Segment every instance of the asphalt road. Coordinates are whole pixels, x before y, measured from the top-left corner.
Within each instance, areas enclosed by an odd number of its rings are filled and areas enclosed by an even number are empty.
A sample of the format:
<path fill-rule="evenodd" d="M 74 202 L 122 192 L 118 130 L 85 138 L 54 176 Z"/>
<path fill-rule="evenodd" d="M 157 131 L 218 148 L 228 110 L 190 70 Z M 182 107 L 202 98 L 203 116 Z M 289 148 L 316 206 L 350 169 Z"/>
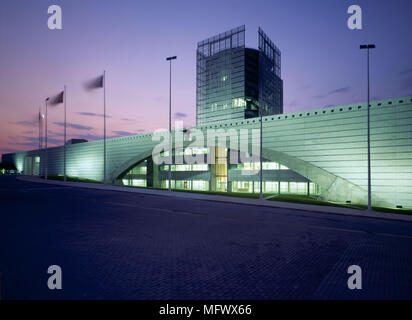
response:
<path fill-rule="evenodd" d="M 11 176 L 0 176 L 0 252 L 1 298 L 6 299 L 399 299 L 412 298 L 412 223 L 292 210 L 158 196 L 57 186 L 20 181 Z M 362 269 L 362 290 L 349 290 L 347 284 L 349 276 L 347 270 L 350 265 L 359 265 Z M 62 270 L 62 290 L 50 290 L 47 286 L 49 265 L 59 265 Z"/>

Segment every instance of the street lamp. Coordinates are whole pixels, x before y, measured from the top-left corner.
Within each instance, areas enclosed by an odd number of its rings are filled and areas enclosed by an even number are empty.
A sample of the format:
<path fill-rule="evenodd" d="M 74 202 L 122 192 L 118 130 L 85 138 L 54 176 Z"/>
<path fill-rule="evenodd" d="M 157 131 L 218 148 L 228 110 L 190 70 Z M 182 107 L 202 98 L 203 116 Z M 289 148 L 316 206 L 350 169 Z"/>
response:
<path fill-rule="evenodd" d="M 174 60 L 178 57 L 176 56 L 173 56 L 165 58 L 167 59 L 165 60 L 170 61 L 170 71 L 169 90 L 169 158 L 169 177 L 168 175 L 169 181 L 169 191 L 171 191 L 171 163 L 173 158 L 172 155 L 172 143 L 171 124 L 171 90 L 172 70 L 172 60 Z"/>
<path fill-rule="evenodd" d="M 367 141 L 368 163 L 368 211 L 372 210 L 371 205 L 371 166 L 370 145 L 370 86 L 369 65 L 369 51 L 370 49 L 374 49 L 377 47 L 373 44 L 369 44 L 367 45 L 360 45 L 360 49 L 366 49 L 367 51 Z"/>
<path fill-rule="evenodd" d="M 46 122 L 45 129 L 46 133 L 45 138 L 45 180 L 49 179 L 48 178 L 48 102 L 50 99 L 49 97 L 45 99 L 46 115 Z"/>
<path fill-rule="evenodd" d="M 259 105 L 260 126 L 260 190 L 259 199 L 262 200 L 263 198 L 263 161 L 262 157 L 263 149 L 263 115 L 262 104 Z"/>

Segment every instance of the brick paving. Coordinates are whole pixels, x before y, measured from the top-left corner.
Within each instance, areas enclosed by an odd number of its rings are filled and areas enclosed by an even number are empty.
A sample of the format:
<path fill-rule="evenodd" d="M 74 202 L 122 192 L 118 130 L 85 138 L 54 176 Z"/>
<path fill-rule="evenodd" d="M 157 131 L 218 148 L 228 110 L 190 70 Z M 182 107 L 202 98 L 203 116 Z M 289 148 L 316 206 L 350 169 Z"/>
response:
<path fill-rule="evenodd" d="M 12 177 L 0 177 L 0 272 L 2 276 L 2 299 L 9 299 L 408 299 L 412 298 L 412 223 L 379 219 L 338 215 L 282 208 L 260 207 L 238 204 L 144 194 L 56 186 L 19 181 Z M 63 290 L 48 290 L 46 269 L 53 264 L 61 266 L 63 273 Z M 361 265 L 363 274 L 363 290 L 349 290 L 346 283 L 348 278 L 347 267 L 353 264 Z"/>

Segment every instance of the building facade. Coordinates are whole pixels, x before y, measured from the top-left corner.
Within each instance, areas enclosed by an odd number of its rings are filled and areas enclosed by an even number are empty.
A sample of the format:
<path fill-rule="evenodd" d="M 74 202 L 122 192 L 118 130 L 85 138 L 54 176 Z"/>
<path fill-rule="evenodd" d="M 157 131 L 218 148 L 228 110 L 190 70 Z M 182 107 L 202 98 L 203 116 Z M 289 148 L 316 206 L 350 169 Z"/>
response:
<path fill-rule="evenodd" d="M 263 115 L 281 114 L 283 110 L 283 83 L 281 79 L 281 52 L 259 27 L 258 33 L 259 41 L 259 49 L 245 48 L 245 26 L 241 26 L 207 39 L 198 43 L 197 52 L 197 84 L 196 125 L 202 125 L 229 120 L 239 120 L 259 116 L 259 106 L 262 106 Z"/>
<path fill-rule="evenodd" d="M 367 107 L 362 103 L 263 117 L 263 191 L 268 194 L 285 193 L 314 195 L 330 201 L 366 204 L 367 200 Z M 412 208 L 412 96 L 371 102 L 371 153 L 372 201 L 375 206 Z M 184 148 L 173 152 L 209 155 L 213 150 L 215 163 L 191 164 L 172 164 L 172 188 L 184 190 L 226 192 L 259 192 L 259 160 L 234 164 L 229 163 L 230 151 L 237 148 L 228 144 L 226 149 L 218 146 L 214 149 L 189 147 L 191 141 L 185 141 Z M 107 170 L 110 183 L 140 187 L 168 188 L 168 166 L 153 164 L 152 150 L 159 142 L 154 139 L 154 134 L 135 135 L 107 140 Z M 67 172 L 68 176 L 102 181 L 103 177 L 103 141 L 89 142 L 67 145 Z M 2 162 L 11 162 L 24 174 L 42 175 L 45 170 L 44 149 L 3 155 Z M 232 120 L 194 127 L 206 135 L 207 130 L 213 129 L 225 132 L 257 129 L 261 126 L 259 117 L 250 119 Z M 63 147 L 48 148 L 48 175 L 63 175 Z M 252 149 L 252 140 L 239 139 L 239 151 L 242 143 Z"/>
<path fill-rule="evenodd" d="M 197 54 L 197 126 L 185 132 L 173 131 L 174 143 L 182 136 L 181 144 L 174 144 L 173 150 L 164 150 L 158 154 L 154 150 L 160 143 L 155 133 L 108 139 L 106 156 L 108 183 L 133 187 L 168 188 L 168 164 L 156 162 L 156 156 L 172 156 L 172 168 L 171 188 L 179 190 L 195 191 L 260 193 L 260 109 L 262 113 L 262 158 L 263 192 L 267 194 L 299 194 L 319 197 L 324 200 L 356 204 L 367 204 L 367 107 L 365 103 L 331 107 L 314 110 L 283 114 L 283 84 L 281 78 L 280 51 L 260 28 L 258 49 L 245 48 L 245 27 L 241 26 L 198 43 Z M 370 102 L 372 202 L 374 206 L 412 208 L 412 97 L 405 97 Z M 66 145 L 67 160 L 66 165 L 68 176 L 99 181 L 103 180 L 103 140 L 90 142 L 79 142 Z M 49 148 L 47 152 L 43 149 L 2 155 L 2 161 L 14 164 L 19 171 L 28 175 L 45 175 L 46 167 L 49 176 L 62 176 L 64 168 L 64 147 Z M 259 139 L 255 140 L 252 132 L 259 132 Z M 187 161 L 190 157 L 201 159 L 195 162 Z M 210 139 L 210 131 L 218 134 Z"/>

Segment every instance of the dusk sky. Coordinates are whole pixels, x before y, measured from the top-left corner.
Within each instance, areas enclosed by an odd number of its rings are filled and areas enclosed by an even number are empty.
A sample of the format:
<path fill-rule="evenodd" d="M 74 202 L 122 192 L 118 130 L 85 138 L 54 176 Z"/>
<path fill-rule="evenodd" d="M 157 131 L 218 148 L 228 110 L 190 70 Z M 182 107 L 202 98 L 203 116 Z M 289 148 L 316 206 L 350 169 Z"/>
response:
<path fill-rule="evenodd" d="M 173 118 L 183 120 L 185 126 L 195 126 L 196 94 L 196 50 L 197 42 L 240 25 L 246 25 L 246 46 L 257 47 L 257 30 L 259 25 L 279 48 L 282 55 L 282 78 L 284 82 L 284 113 L 366 101 L 366 51 L 359 51 L 359 44 L 375 43 L 377 47 L 371 54 L 371 99 L 380 99 L 412 95 L 412 0 L 380 1 L 376 0 L 362 1 L 327 0 L 299 1 L 295 0 L 247 1 L 205 1 L 72 0 L 68 1 L 20 0 L 1 0 L 0 11 L 0 153 L 35 149 L 38 145 L 37 113 L 40 106 L 44 109 L 44 99 L 67 86 L 68 138 L 100 139 L 103 134 L 103 98 L 101 89 L 90 92 L 84 90 L 84 82 L 107 70 L 107 82 L 108 135 L 113 136 L 146 133 L 168 126 L 169 66 L 164 58 L 177 54 L 177 60 L 173 61 Z M 63 143 L 63 109 L 61 105 L 49 109 L 49 141 L 51 146 Z M 63 30 L 49 30 L 47 26 L 47 8 L 53 4 L 61 5 L 63 13 Z M 347 8 L 353 4 L 360 5 L 363 11 L 363 30 L 349 30 L 347 26 Z"/>

